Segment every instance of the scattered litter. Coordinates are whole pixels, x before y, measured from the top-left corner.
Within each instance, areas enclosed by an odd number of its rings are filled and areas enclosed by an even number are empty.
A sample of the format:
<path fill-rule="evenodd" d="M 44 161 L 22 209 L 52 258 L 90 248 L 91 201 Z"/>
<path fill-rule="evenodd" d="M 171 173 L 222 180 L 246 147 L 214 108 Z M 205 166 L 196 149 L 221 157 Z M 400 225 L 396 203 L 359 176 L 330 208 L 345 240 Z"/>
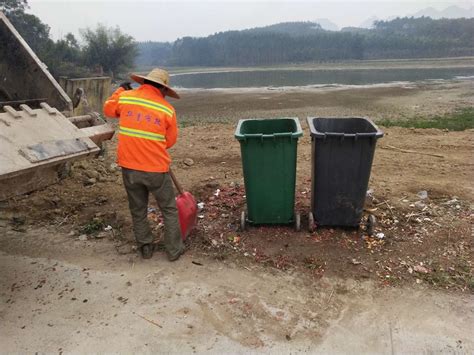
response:
<path fill-rule="evenodd" d="M 88 239 L 87 235 L 85 234 L 80 235 L 78 238 L 80 241 L 87 241 Z"/>
<path fill-rule="evenodd" d="M 351 263 L 354 265 L 358 265 L 362 264 L 362 262 L 357 260 L 354 258 L 351 260 Z"/>
<path fill-rule="evenodd" d="M 148 322 L 160 328 L 164 328 L 161 325 L 149 319 L 148 319 L 141 315 L 134 312 L 132 313 L 134 314 Z"/>
<path fill-rule="evenodd" d="M 416 203 L 415 201 L 414 207 L 415 207 L 420 210 L 422 210 L 426 208 L 426 204 L 422 203 L 421 201 L 417 201 Z"/>
<path fill-rule="evenodd" d="M 152 207 L 148 207 L 148 213 L 152 213 L 156 212 L 156 208 Z"/>
<path fill-rule="evenodd" d="M 203 264 L 199 262 L 193 261 L 192 260 L 192 264 L 200 266 L 203 266 Z"/>
<path fill-rule="evenodd" d="M 197 204 L 199 210 L 200 210 L 204 209 L 205 203 L 204 202 L 200 202 L 198 203 Z"/>
<path fill-rule="evenodd" d="M 381 232 L 380 232 L 375 235 L 377 239 L 381 239 L 380 240 L 385 238 L 385 234 Z"/>
<path fill-rule="evenodd" d="M 429 270 L 425 267 L 421 265 L 417 265 L 413 267 L 413 270 L 416 272 L 425 274 L 429 273 Z"/>
<path fill-rule="evenodd" d="M 453 197 L 454 198 L 444 203 L 444 205 L 453 205 L 457 203 L 458 203 L 458 199 Z"/>
<path fill-rule="evenodd" d="M 104 229 L 104 231 L 112 231 L 112 229 L 113 229 L 111 225 L 107 225 Z"/>
<path fill-rule="evenodd" d="M 417 194 L 420 199 L 423 200 L 428 198 L 428 192 L 424 190 L 420 191 L 419 190 L 418 194 Z"/>
<path fill-rule="evenodd" d="M 204 219 L 204 215 L 198 215 L 199 220 L 200 219 Z"/>
<path fill-rule="evenodd" d="M 219 189 L 218 188 L 214 194 L 215 197 L 219 197 L 221 190 Z"/>

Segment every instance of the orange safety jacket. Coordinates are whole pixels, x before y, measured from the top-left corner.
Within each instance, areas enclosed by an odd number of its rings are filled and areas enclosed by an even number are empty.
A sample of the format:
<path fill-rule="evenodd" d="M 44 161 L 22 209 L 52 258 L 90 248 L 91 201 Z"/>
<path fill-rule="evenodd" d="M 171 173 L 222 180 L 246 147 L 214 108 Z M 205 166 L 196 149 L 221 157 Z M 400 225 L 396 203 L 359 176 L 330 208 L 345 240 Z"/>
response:
<path fill-rule="evenodd" d="M 113 118 L 119 117 L 118 153 L 118 165 L 125 168 L 148 172 L 168 172 L 171 159 L 167 150 L 176 143 L 178 131 L 175 110 L 164 98 L 158 89 L 146 83 L 134 90 L 126 90 L 120 87 L 106 101 L 103 109 L 106 116 Z"/>

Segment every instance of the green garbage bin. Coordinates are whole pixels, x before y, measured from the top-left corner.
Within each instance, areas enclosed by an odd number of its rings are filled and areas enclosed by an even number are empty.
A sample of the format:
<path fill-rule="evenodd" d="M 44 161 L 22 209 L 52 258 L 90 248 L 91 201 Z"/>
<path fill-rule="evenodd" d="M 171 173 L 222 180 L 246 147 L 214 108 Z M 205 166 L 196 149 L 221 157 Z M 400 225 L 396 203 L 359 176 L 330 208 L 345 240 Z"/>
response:
<path fill-rule="evenodd" d="M 247 206 L 247 215 L 243 212 L 241 218 L 241 226 L 244 230 L 246 222 L 253 224 L 286 224 L 295 223 L 298 231 L 300 227 L 300 217 L 294 210 L 296 171 L 297 149 L 298 138 L 303 134 L 298 118 L 278 118 L 276 119 L 244 119 L 239 121 L 235 134 L 236 139 L 240 141 Z"/>

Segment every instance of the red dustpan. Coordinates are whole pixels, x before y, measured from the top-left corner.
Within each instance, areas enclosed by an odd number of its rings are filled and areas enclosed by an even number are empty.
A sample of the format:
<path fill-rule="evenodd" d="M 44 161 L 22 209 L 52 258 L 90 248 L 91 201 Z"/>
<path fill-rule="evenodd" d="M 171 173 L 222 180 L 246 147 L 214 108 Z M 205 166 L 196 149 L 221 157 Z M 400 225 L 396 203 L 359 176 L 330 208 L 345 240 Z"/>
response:
<path fill-rule="evenodd" d="M 196 201 L 193 195 L 189 192 L 184 191 L 182 187 L 177 180 L 170 168 L 169 173 L 178 192 L 178 196 L 176 197 L 176 201 L 178 212 L 180 225 L 181 229 L 182 238 L 184 241 L 187 237 L 195 227 L 197 223 L 197 206 Z"/>

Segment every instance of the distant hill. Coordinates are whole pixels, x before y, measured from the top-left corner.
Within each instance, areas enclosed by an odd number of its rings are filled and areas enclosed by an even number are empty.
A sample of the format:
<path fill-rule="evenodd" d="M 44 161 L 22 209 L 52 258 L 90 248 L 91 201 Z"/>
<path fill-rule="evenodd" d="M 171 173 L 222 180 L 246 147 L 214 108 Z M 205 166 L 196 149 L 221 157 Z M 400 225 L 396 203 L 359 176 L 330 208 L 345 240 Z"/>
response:
<path fill-rule="evenodd" d="M 378 59 L 453 57 L 460 56 L 474 56 L 474 19 L 444 19 L 434 20 L 428 17 L 410 18 L 405 17 L 386 21 L 376 21 L 372 29 L 347 27 L 339 31 L 330 31 L 323 29 L 321 25 L 315 22 L 289 22 L 239 31 L 227 31 L 200 38 L 186 37 L 181 38 L 172 43 L 160 43 L 148 42 L 139 44 L 140 55 L 137 59 L 137 65 L 202 66 L 252 66 L 347 60 Z"/>
<path fill-rule="evenodd" d="M 423 9 L 411 15 L 416 18 L 417 17 L 429 17 L 433 19 L 437 19 L 446 18 L 450 19 L 459 18 L 474 18 L 474 6 L 469 7 L 471 8 L 466 9 L 456 6 L 451 6 L 443 10 L 437 10 L 431 7 Z"/>
<path fill-rule="evenodd" d="M 474 18 L 474 6 L 467 9 L 462 8 L 457 6 L 450 6 L 443 10 L 437 10 L 431 7 L 426 8 L 416 12 L 412 14 L 408 14 L 407 17 L 412 17 L 416 18 L 425 17 L 429 17 L 433 19 L 438 19 L 445 18 L 449 19 L 464 18 Z M 396 17 L 392 16 L 384 19 L 381 19 L 376 16 L 370 16 L 359 25 L 360 28 L 373 28 L 374 22 L 383 20 L 388 21 L 394 20 Z M 347 28 L 343 29 L 347 31 Z"/>
<path fill-rule="evenodd" d="M 367 28 L 368 29 L 373 28 L 374 24 L 374 22 L 380 20 L 377 16 L 372 16 L 368 18 L 359 25 L 359 27 L 363 28 Z"/>
<path fill-rule="evenodd" d="M 263 27 L 258 27 L 240 31 L 236 31 L 234 32 L 249 33 L 272 33 L 285 34 L 293 36 L 299 36 L 312 35 L 323 30 L 322 26 L 319 23 L 307 21 L 308 22 L 288 22 L 280 23 Z"/>
<path fill-rule="evenodd" d="M 311 21 L 317 23 L 325 30 L 334 31 L 338 31 L 340 27 L 333 22 L 325 18 L 321 18 L 313 21 Z"/>

